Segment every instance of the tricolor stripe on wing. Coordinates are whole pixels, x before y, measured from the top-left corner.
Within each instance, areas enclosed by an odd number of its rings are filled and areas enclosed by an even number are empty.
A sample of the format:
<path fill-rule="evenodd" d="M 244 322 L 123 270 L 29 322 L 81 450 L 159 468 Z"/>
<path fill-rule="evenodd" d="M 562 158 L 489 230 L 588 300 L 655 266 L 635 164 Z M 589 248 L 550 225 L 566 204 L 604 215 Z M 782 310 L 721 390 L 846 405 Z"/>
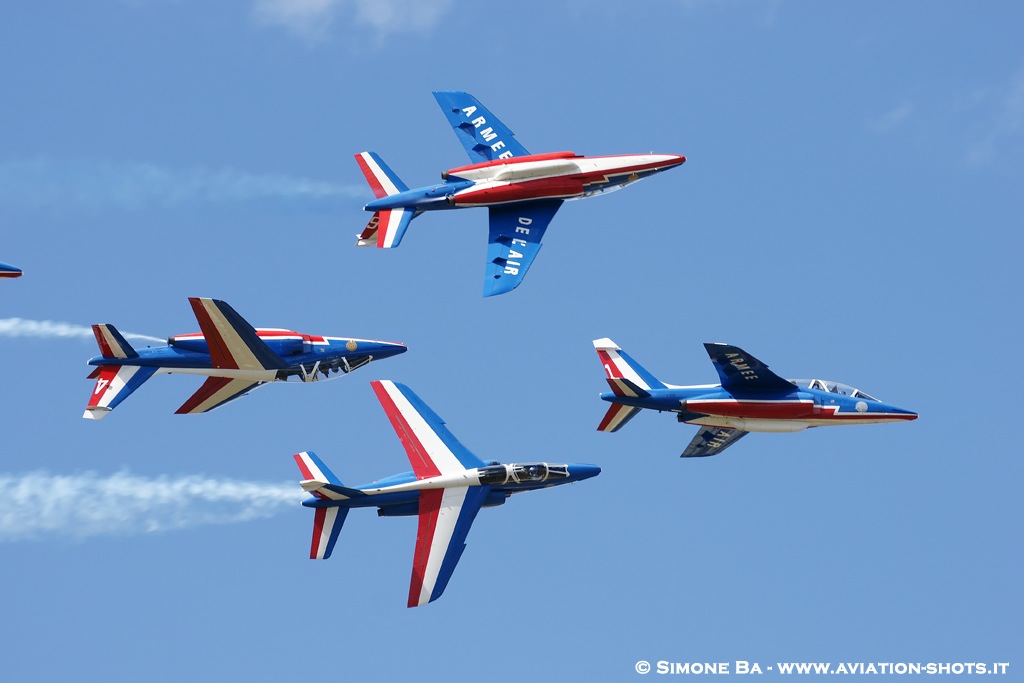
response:
<path fill-rule="evenodd" d="M 372 387 L 405 449 L 416 476 L 421 479 L 463 471 L 483 464 L 466 451 L 443 426 L 443 422 L 435 415 L 429 414 L 430 423 L 423 413 L 429 410 L 408 387 L 387 380 L 371 382 Z M 460 451 L 458 457 L 453 449 Z M 418 410 L 414 403 L 421 405 Z"/>

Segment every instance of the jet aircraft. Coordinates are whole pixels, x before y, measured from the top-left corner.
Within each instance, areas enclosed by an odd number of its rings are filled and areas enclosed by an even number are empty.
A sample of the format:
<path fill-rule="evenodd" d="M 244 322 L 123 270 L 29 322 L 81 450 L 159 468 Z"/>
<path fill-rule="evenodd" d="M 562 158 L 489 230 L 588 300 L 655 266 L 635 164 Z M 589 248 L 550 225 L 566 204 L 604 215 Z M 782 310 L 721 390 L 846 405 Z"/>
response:
<path fill-rule="evenodd" d="M 0 278 L 16 278 L 22 276 L 22 270 L 14 266 L 0 262 Z"/>
<path fill-rule="evenodd" d="M 345 519 L 352 508 L 378 508 L 378 516 L 418 516 L 418 528 L 407 607 L 415 607 L 434 601 L 442 595 L 465 548 L 465 539 L 480 508 L 502 505 L 511 494 L 580 481 L 600 474 L 600 468 L 592 465 L 539 463 L 509 464 L 482 461 L 463 446 L 445 426 L 445 422 L 406 386 L 390 381 L 373 381 L 372 386 L 405 450 L 414 471 L 392 476 L 358 487 L 346 487 L 313 452 L 298 453 L 294 458 L 304 478 L 299 485 L 314 496 L 301 504 L 315 510 L 310 559 L 325 559 L 330 557 Z"/>
<path fill-rule="evenodd" d="M 206 380 L 197 392 L 177 410 L 177 415 L 207 412 L 244 395 L 267 382 L 294 379 L 309 382 L 327 378 L 333 373 L 348 373 L 370 362 L 403 353 L 408 349 L 404 344 L 372 340 L 307 335 L 284 329 L 255 329 L 225 302 L 206 298 L 189 298 L 202 332 L 178 335 L 168 338 L 167 345 L 154 348 L 134 349 L 112 325 L 102 324 L 91 326 L 102 354 L 88 362 L 96 368 L 88 377 L 97 381 L 83 418 L 100 420 L 153 375 L 178 373 L 206 376 Z"/>
<path fill-rule="evenodd" d="M 718 454 L 750 432 L 796 432 L 811 427 L 856 424 L 871 424 L 915 420 L 917 413 L 884 403 L 862 391 L 841 383 L 818 379 L 784 379 L 769 370 L 768 366 L 738 347 L 720 343 L 706 343 L 705 347 L 720 377 L 721 384 L 678 386 L 661 382 L 609 339 L 605 338 L 593 342 L 612 391 L 601 394 L 601 398 L 612 403 L 597 430 L 615 432 L 643 408 L 677 413 L 677 421 L 702 426 L 681 457 L 698 457 Z"/>
<path fill-rule="evenodd" d="M 377 198 L 363 207 L 374 214 L 365 229 L 358 236 L 357 246 L 398 247 L 411 220 L 424 211 L 473 207 L 489 207 L 489 235 L 484 290 L 484 297 L 506 293 L 519 285 L 536 257 L 547 226 L 564 200 L 585 198 L 623 188 L 633 182 L 684 163 L 685 156 L 672 154 L 644 154 L 586 157 L 568 151 L 531 155 L 514 137 L 513 132 L 471 94 L 454 91 L 432 93 L 473 163 L 442 172 L 442 183 L 410 190 L 376 153 L 366 151 L 356 155 L 356 160 Z"/>

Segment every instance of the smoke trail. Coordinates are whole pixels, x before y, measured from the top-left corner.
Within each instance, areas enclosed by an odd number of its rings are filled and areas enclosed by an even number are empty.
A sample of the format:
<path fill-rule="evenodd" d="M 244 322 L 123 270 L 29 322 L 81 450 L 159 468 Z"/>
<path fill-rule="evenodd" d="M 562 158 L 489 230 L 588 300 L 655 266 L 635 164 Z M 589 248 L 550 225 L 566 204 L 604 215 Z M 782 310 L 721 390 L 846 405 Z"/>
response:
<path fill-rule="evenodd" d="M 93 339 L 94 335 L 91 327 L 48 321 L 36 321 L 17 318 L 0 319 L 0 337 L 21 337 L 25 336 L 55 338 L 84 338 Z M 130 332 L 122 332 L 123 337 L 158 342 L 163 342 L 164 340 L 156 337 Z"/>
<path fill-rule="evenodd" d="M 157 532 L 210 524 L 228 524 L 269 517 L 296 507 L 307 495 L 294 484 L 274 484 L 192 476 L 147 478 L 123 472 L 104 477 L 92 472 L 68 476 L 38 471 L 25 474 L 0 474 L 0 542 L 58 536 L 78 539 L 99 535 L 126 535 Z"/>
<path fill-rule="evenodd" d="M 329 201 L 366 195 L 366 188 L 274 174 L 252 174 L 230 168 L 216 170 L 204 168 L 172 170 L 145 163 L 86 160 L 53 160 L 43 156 L 30 159 L 12 159 L 0 161 L 0 204 L 28 205 L 35 208 L 73 204 L 95 209 L 110 207 L 124 209 L 159 207 L 167 208 L 196 203 L 235 203 L 255 200 L 300 203 Z"/>

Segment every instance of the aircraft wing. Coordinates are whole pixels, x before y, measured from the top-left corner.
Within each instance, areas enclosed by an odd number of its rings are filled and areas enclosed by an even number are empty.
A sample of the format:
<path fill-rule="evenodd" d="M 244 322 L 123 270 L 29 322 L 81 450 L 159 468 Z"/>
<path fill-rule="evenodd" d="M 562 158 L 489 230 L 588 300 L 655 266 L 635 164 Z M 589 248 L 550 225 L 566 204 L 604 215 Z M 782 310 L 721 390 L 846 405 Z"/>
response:
<path fill-rule="evenodd" d="M 701 457 L 717 455 L 750 432 L 742 430 L 703 426 L 694 437 L 680 457 Z"/>
<path fill-rule="evenodd" d="M 258 336 L 255 329 L 224 301 L 202 298 L 189 297 L 189 300 L 208 346 L 213 367 L 220 369 L 262 370 L 269 369 L 282 369 L 286 367 L 284 361 L 267 346 Z"/>
<path fill-rule="evenodd" d="M 543 200 L 518 204 L 489 207 L 489 239 L 484 287 L 484 297 L 507 293 L 519 286 L 541 247 L 541 240 L 550 222 L 561 205 L 563 200 Z"/>
<path fill-rule="evenodd" d="M 405 449 L 416 477 L 420 479 L 461 472 L 466 470 L 485 466 L 483 462 L 462 445 L 446 427 L 444 421 L 435 413 L 407 386 L 387 380 L 370 382 L 372 387 Z"/>
<path fill-rule="evenodd" d="M 490 486 L 459 486 L 440 489 L 429 489 L 420 492 L 418 530 L 409 592 L 408 607 L 425 605 L 441 596 L 466 546 L 465 539 L 476 516 L 490 492 Z"/>
<path fill-rule="evenodd" d="M 720 377 L 722 387 L 730 391 L 738 390 L 745 391 L 785 391 L 797 389 L 796 385 L 770 371 L 768 366 L 738 347 L 720 343 L 705 343 L 704 345 Z"/>
<path fill-rule="evenodd" d="M 245 379 L 235 379 L 223 377 L 209 377 L 197 391 L 180 407 L 176 410 L 176 414 L 196 414 L 210 411 L 247 394 L 255 388 L 261 386 L 264 382 Z"/>
<path fill-rule="evenodd" d="M 513 132 L 472 95 L 458 91 L 434 91 L 434 96 L 473 163 L 488 162 L 496 159 L 530 155 L 528 151 L 516 141 Z"/>

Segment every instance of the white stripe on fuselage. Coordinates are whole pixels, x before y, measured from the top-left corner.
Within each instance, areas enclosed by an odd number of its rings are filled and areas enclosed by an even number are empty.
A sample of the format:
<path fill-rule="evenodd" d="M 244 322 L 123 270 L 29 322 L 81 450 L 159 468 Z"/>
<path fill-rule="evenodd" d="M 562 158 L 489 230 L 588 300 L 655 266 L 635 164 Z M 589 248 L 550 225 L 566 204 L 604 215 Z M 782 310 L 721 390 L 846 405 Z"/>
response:
<path fill-rule="evenodd" d="M 580 157 L 516 162 L 514 158 L 505 163 L 460 171 L 455 174 L 458 178 L 479 182 L 491 181 L 500 182 L 510 182 L 582 174 L 600 173 L 610 175 L 617 171 L 625 173 L 625 169 L 653 170 L 678 158 L 673 155 L 620 155 L 622 156 Z"/>

